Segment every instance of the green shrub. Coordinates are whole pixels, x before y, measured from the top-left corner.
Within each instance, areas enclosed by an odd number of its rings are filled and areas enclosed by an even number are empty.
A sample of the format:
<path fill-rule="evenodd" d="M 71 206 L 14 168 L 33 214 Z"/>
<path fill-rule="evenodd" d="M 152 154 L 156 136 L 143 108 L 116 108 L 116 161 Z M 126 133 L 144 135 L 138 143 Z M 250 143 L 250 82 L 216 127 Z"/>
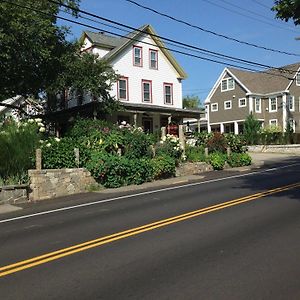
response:
<path fill-rule="evenodd" d="M 236 167 L 245 166 L 251 165 L 252 160 L 250 156 L 246 153 L 232 153 L 227 159 L 228 164 L 232 167 Z"/>
<path fill-rule="evenodd" d="M 161 179 L 173 177 L 175 176 L 176 166 L 175 160 L 171 157 L 167 155 L 159 155 L 161 156 L 157 156 L 151 160 L 151 163 L 153 171 L 153 179 L 158 180 L 156 179 Z"/>
<path fill-rule="evenodd" d="M 156 155 L 159 156 L 169 156 L 173 158 L 178 161 L 180 159 L 183 152 L 183 151 L 180 144 L 179 138 L 175 136 L 167 134 L 165 138 L 160 141 L 156 146 Z"/>
<path fill-rule="evenodd" d="M 129 159 L 125 157 L 112 155 L 104 152 L 92 152 L 90 161 L 89 161 L 86 166 L 96 180 L 105 187 L 110 188 L 114 188 L 126 185 L 135 184 L 140 184 L 147 181 L 151 180 L 153 176 L 153 171 L 150 160 L 145 158 L 139 159 Z"/>
<path fill-rule="evenodd" d="M 2 183 L 24 183 L 27 179 L 27 170 L 34 167 L 34 162 L 35 150 L 40 140 L 40 136 L 38 124 L 32 120 L 32 123 L 27 122 L 19 123 L 19 124 L 11 120 L 8 120 L 0 126 L 0 175 Z"/>
<path fill-rule="evenodd" d="M 186 160 L 192 162 L 204 161 L 206 160 L 204 148 L 203 146 L 197 146 L 193 147 L 191 146 L 187 146 L 186 149 L 185 153 L 186 155 Z"/>
<path fill-rule="evenodd" d="M 218 132 L 214 132 L 212 137 L 208 140 L 207 145 L 209 153 L 217 152 L 226 153 L 227 146 L 227 142 L 225 136 L 222 134 Z"/>
<path fill-rule="evenodd" d="M 208 161 L 210 165 L 211 164 L 214 170 L 223 170 L 226 162 L 226 155 L 222 153 L 218 152 L 213 152 L 215 153 L 211 153 L 208 157 Z"/>
<path fill-rule="evenodd" d="M 205 132 L 195 132 L 194 135 L 197 140 L 196 145 L 198 146 L 202 146 L 207 147 L 207 144 L 208 142 L 213 136 L 214 135 L 213 132 L 210 132 L 210 133 L 203 131 Z"/>
<path fill-rule="evenodd" d="M 51 139 L 44 141 L 41 146 L 42 152 L 42 162 L 43 168 L 48 169 L 72 168 L 78 167 L 75 161 L 75 157 L 74 148 L 77 148 L 77 144 L 76 141 L 70 138 L 63 138 L 59 140 L 52 137 Z M 81 147 L 80 156 L 84 155 Z"/>
<path fill-rule="evenodd" d="M 251 115 L 248 115 L 244 123 L 244 134 L 245 140 L 248 145 L 253 145 L 258 143 L 259 139 L 259 134 L 261 127 L 261 123 L 254 117 L 252 113 L 249 114 Z"/>
<path fill-rule="evenodd" d="M 246 151 L 246 144 L 243 136 L 241 135 L 229 134 L 225 134 L 225 139 L 226 137 L 227 144 L 230 148 L 232 152 L 237 153 L 242 153 Z"/>

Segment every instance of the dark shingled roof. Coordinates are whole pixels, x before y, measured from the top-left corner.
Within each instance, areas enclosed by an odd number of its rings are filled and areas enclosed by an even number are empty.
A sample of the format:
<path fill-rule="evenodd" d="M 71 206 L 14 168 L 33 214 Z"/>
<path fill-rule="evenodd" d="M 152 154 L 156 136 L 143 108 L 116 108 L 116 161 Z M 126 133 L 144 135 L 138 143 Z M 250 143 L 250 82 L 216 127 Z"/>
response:
<path fill-rule="evenodd" d="M 233 68 L 227 68 L 231 73 L 238 78 L 240 82 L 249 89 L 251 93 L 266 94 L 274 92 L 283 91 L 287 88 L 290 82 L 299 68 L 300 67 L 300 63 L 296 63 L 290 65 L 284 66 L 280 68 L 266 70 L 264 73 L 260 72 L 255 72 L 245 71 Z"/>
<path fill-rule="evenodd" d="M 83 31 L 93 44 L 98 45 L 105 46 L 112 49 L 116 47 L 120 46 L 120 44 L 124 43 L 123 39 L 121 38 L 116 37 L 104 34 L 104 33 L 99 32 Z"/>

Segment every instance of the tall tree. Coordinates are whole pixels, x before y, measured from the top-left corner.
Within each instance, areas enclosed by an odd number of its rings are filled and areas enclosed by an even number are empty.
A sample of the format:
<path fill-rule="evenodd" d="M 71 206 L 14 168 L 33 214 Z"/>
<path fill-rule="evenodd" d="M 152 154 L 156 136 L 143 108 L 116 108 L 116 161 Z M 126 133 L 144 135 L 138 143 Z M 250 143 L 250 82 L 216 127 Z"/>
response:
<path fill-rule="evenodd" d="M 57 24 L 57 15 L 63 8 L 60 3 L 66 4 L 72 7 L 71 11 L 74 16 L 81 0 L 61 0 L 56 3 L 48 0 L 2 0 L 0 4 L 0 101 L 16 95 L 22 95 L 23 97 L 45 95 L 52 99 L 52 106 L 56 100 L 54 96 L 60 91 L 73 87 L 79 90 L 88 90 L 93 96 L 111 100 L 108 92 L 111 82 L 116 79 L 113 70 L 104 62 L 100 62 L 91 54 L 79 55 L 79 44 L 67 41 L 68 28 Z M 80 85 L 78 79 L 82 80 Z"/>
<path fill-rule="evenodd" d="M 188 95 L 183 98 L 183 108 L 200 109 L 201 107 L 201 102 L 198 96 L 190 95 L 192 96 Z"/>
<path fill-rule="evenodd" d="M 272 10 L 276 12 L 276 18 L 278 18 L 286 21 L 286 23 L 289 19 L 293 19 L 294 24 L 296 25 L 300 24 L 300 0 L 277 0 L 273 3 L 275 4 L 272 8 Z"/>

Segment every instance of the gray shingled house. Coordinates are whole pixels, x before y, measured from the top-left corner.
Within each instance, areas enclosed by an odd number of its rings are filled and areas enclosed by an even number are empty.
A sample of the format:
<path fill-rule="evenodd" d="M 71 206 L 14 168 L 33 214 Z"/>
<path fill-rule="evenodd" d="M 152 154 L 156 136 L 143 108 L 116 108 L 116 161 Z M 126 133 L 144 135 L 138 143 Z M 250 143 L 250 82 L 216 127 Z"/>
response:
<path fill-rule="evenodd" d="M 231 132 L 237 134 L 243 132 L 243 124 L 247 116 L 252 112 L 264 127 L 273 126 L 277 126 L 280 130 L 285 131 L 289 122 L 296 133 L 300 133 L 300 63 L 296 63 L 278 68 L 270 69 L 263 72 L 254 72 L 231 68 L 225 68 L 221 74 L 207 97 L 205 101 L 208 124 L 208 131 L 217 131 L 227 133 Z"/>

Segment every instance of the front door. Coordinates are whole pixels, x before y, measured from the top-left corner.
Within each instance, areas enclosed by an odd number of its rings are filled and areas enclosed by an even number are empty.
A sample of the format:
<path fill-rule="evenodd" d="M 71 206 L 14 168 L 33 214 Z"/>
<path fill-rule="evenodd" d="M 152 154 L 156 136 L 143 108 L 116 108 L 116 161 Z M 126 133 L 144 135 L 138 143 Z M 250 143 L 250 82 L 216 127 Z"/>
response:
<path fill-rule="evenodd" d="M 152 118 L 148 117 L 146 118 L 142 118 L 142 123 L 143 129 L 145 133 L 153 133 L 153 122 Z"/>

